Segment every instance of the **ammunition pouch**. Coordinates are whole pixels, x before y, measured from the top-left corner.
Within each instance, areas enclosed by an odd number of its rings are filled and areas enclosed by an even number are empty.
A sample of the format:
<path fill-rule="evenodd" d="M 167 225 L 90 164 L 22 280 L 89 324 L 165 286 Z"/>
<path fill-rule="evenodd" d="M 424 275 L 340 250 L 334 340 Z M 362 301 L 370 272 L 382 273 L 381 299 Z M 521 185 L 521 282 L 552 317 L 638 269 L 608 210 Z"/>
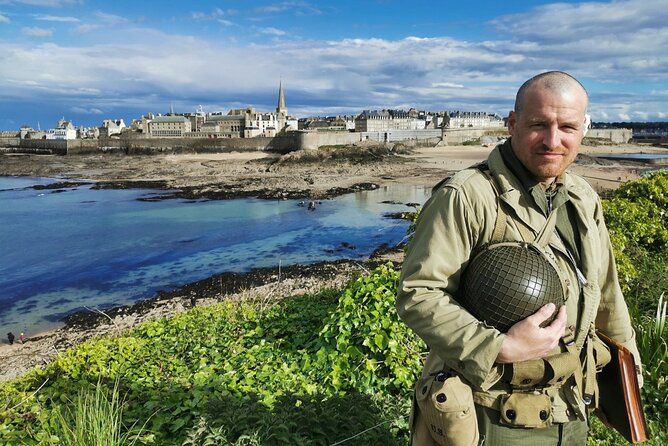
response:
<path fill-rule="evenodd" d="M 578 357 L 570 352 L 564 352 L 559 354 L 553 355 L 545 358 L 513 363 L 511 369 L 511 375 L 507 381 L 513 389 L 524 390 L 539 387 L 550 387 L 559 386 L 566 382 L 576 371 L 581 365 Z"/>
<path fill-rule="evenodd" d="M 475 408 L 471 387 L 463 382 L 459 377 L 447 372 L 440 372 L 428 380 L 418 380 L 415 396 L 421 419 L 425 423 L 434 442 L 441 446 L 474 446 L 478 444 L 479 434 Z"/>
<path fill-rule="evenodd" d="M 530 428 L 542 428 L 550 426 L 552 422 L 552 418 L 551 401 L 549 396 L 545 394 L 525 393 L 518 392 L 505 395 L 503 395 L 500 402 L 500 423 L 508 426 Z"/>

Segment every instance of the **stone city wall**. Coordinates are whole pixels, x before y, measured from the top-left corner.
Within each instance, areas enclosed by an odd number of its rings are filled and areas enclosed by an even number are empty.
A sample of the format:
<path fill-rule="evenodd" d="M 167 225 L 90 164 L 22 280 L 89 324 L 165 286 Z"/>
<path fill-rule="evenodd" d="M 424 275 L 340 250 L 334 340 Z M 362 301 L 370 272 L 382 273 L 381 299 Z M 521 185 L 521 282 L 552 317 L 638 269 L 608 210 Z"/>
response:
<path fill-rule="evenodd" d="M 256 151 L 268 151 L 283 153 L 304 149 L 317 149 L 321 146 L 405 142 L 410 145 L 457 145 L 489 135 L 494 136 L 505 136 L 508 132 L 504 129 L 478 128 L 454 128 L 439 130 L 397 130 L 378 132 L 358 132 L 336 131 L 326 132 L 300 131 L 288 132 L 275 137 L 235 138 L 155 138 L 125 137 L 117 139 L 112 138 L 66 140 L 24 139 L 4 137 L 0 139 L 0 151 L 11 152 L 66 154 L 117 153 L 135 154 L 231 152 Z M 630 129 L 591 129 L 586 137 L 603 139 L 616 143 L 626 143 L 631 139 L 632 133 Z"/>
<path fill-rule="evenodd" d="M 392 130 L 388 131 L 368 132 L 331 131 L 325 132 L 310 131 L 292 132 L 298 134 L 298 145 L 299 149 L 317 149 L 323 146 L 359 144 L 367 142 L 386 143 L 402 141 L 428 141 L 434 144 L 438 143 L 441 138 L 441 130 Z"/>
<path fill-rule="evenodd" d="M 596 139 L 602 139 L 610 141 L 613 143 L 627 143 L 633 138 L 633 133 L 631 129 L 621 128 L 623 129 L 592 129 L 588 130 L 586 137 Z"/>
<path fill-rule="evenodd" d="M 200 153 L 215 152 L 222 153 L 235 151 L 239 152 L 248 151 L 270 151 L 284 153 L 298 149 L 295 138 L 289 134 L 274 137 L 238 138 L 139 138 L 99 139 L 99 148 L 104 151 L 113 151 L 114 148 L 121 149 L 129 154 L 179 153 Z"/>

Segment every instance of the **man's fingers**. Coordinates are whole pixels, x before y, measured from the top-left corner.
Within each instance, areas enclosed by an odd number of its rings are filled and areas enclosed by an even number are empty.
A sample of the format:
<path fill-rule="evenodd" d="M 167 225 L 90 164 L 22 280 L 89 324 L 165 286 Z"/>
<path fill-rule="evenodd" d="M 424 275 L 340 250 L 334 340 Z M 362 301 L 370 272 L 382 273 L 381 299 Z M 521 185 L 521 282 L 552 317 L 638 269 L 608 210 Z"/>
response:
<path fill-rule="evenodd" d="M 555 307 L 554 303 L 548 303 L 542 307 L 535 313 L 527 318 L 529 320 L 536 325 L 539 325 L 547 319 L 554 313 Z"/>
<path fill-rule="evenodd" d="M 547 329 L 555 331 L 558 335 L 560 337 L 564 335 L 567 321 L 566 308 L 565 306 L 561 306 L 557 315 L 556 319 L 547 327 Z"/>

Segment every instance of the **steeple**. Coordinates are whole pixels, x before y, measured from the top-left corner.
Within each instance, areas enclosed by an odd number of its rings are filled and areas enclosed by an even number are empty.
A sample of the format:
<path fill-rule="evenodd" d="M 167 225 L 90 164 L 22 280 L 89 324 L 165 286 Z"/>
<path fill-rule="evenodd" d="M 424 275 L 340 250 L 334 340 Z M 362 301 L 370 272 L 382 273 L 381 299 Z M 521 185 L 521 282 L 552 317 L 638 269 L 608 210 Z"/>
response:
<path fill-rule="evenodd" d="M 276 113 L 278 114 L 282 114 L 287 115 L 288 111 L 285 102 L 285 98 L 284 91 L 282 85 L 282 81 L 280 81 L 279 84 L 279 88 L 278 105 L 276 109 Z"/>

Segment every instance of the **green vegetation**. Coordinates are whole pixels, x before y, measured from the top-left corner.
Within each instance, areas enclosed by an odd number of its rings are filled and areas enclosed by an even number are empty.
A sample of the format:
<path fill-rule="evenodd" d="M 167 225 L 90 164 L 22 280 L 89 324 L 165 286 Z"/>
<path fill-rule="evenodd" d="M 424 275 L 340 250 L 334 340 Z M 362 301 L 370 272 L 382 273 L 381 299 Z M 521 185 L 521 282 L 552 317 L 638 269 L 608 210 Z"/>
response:
<path fill-rule="evenodd" d="M 379 142 L 377 143 L 367 143 L 363 145 L 328 145 L 322 146 L 316 150 L 306 150 L 293 152 L 282 156 L 275 162 L 282 165 L 295 164 L 325 163 L 346 161 L 350 163 L 361 164 L 373 162 L 377 162 L 381 160 L 390 159 L 401 160 L 395 155 L 411 153 L 411 150 L 402 143 L 397 143 L 392 146 Z"/>
<path fill-rule="evenodd" d="M 67 443 L 74 430 L 81 439 L 92 425 L 108 426 L 121 442 L 103 444 L 210 445 L 312 445 L 407 444 L 410 389 L 418 373 L 425 346 L 398 318 L 393 306 L 398 272 L 389 263 L 349 283 L 343 290 L 324 290 L 317 294 L 287 297 L 267 307 L 266 302 L 228 302 L 208 307 L 199 307 L 169 319 L 148 322 L 120 336 L 91 340 L 67 351 L 44 369 L 35 369 L 19 379 L 0 385 L 0 443 L 11 445 L 102 444 L 93 442 Z M 645 385 L 642 391 L 655 445 L 668 444 L 666 373 L 667 356 L 665 292 L 668 288 L 668 259 L 665 220 L 668 177 L 665 171 L 622 187 L 603 203 L 637 335 L 644 368 Z M 620 445 L 626 442 L 594 419 L 590 445 Z"/>
<path fill-rule="evenodd" d="M 481 138 L 474 138 L 476 139 L 467 140 L 463 142 L 462 141 L 462 145 L 467 146 L 476 146 L 481 145 Z"/>

